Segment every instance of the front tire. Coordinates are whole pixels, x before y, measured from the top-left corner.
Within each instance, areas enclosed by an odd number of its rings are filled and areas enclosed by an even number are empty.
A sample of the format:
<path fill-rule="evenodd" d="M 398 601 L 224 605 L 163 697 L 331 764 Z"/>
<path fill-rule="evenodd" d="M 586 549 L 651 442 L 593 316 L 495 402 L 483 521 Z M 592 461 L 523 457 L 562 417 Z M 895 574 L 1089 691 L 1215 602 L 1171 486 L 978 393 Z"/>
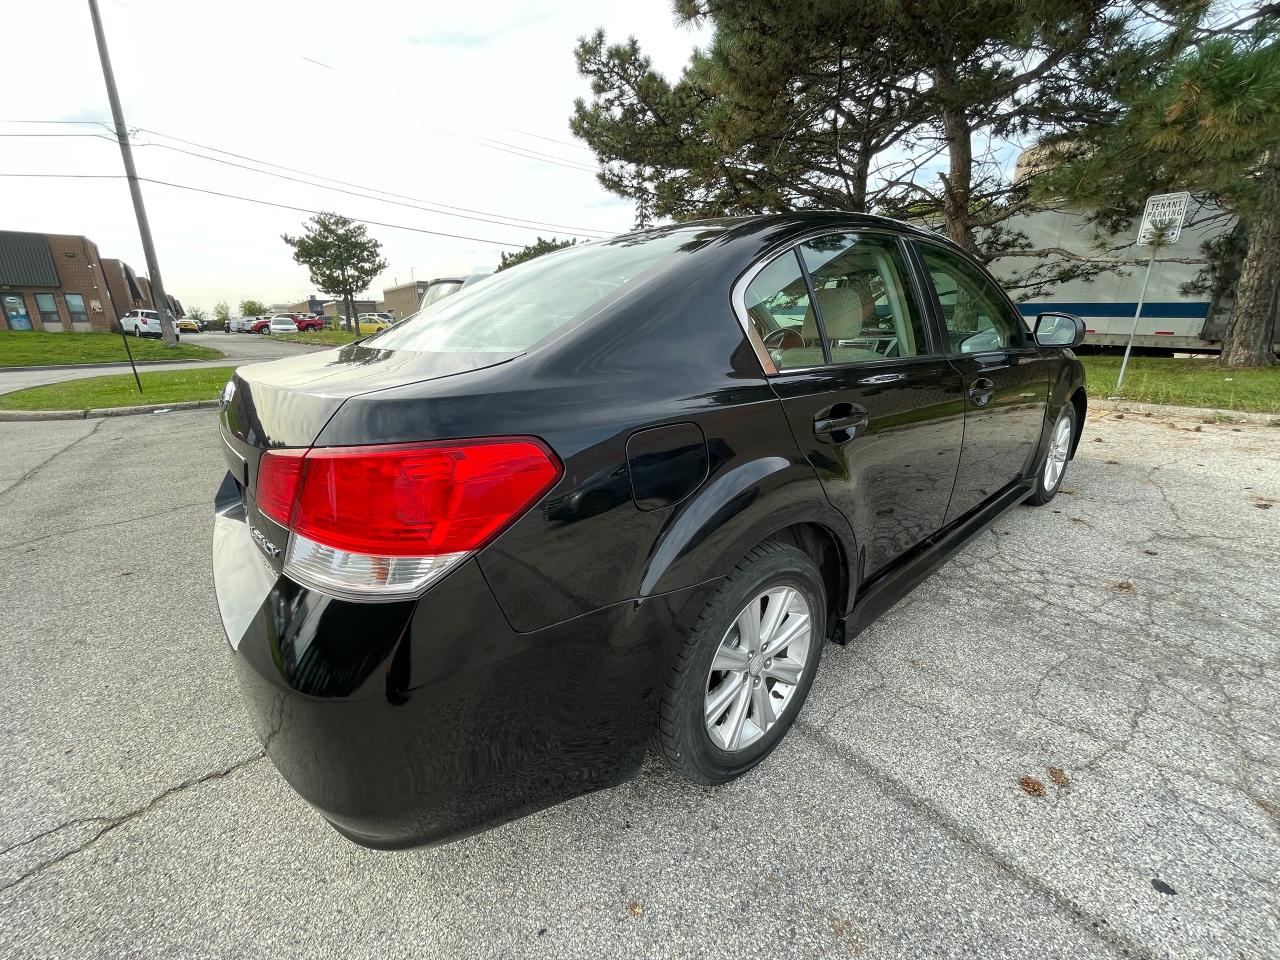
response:
<path fill-rule="evenodd" d="M 1044 505 L 1052 500 L 1062 485 L 1071 456 L 1071 448 L 1075 435 L 1076 414 L 1074 404 L 1066 402 L 1050 434 L 1045 456 L 1041 462 L 1036 475 L 1036 488 L 1026 502 L 1033 506 Z"/>
<path fill-rule="evenodd" d="M 756 547 L 740 562 L 709 601 L 682 648 L 661 691 L 658 724 L 652 741 L 674 768 L 694 782 L 715 786 L 737 778 L 763 760 L 784 736 L 801 709 L 816 673 L 826 632 L 826 595 L 820 572 L 810 555 L 786 543 L 768 542 Z"/>

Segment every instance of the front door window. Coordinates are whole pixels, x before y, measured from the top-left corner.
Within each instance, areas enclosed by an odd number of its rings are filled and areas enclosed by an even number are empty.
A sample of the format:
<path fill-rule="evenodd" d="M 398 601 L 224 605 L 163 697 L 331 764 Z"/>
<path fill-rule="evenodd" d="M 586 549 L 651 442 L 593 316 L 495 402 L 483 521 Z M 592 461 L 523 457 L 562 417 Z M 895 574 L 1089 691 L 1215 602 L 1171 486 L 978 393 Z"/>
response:
<path fill-rule="evenodd" d="M 939 247 L 921 243 L 918 248 L 936 290 L 949 343 L 950 353 L 978 353 L 1019 348 L 1024 345 L 1025 329 L 1022 319 L 988 278 L 960 257 Z"/>

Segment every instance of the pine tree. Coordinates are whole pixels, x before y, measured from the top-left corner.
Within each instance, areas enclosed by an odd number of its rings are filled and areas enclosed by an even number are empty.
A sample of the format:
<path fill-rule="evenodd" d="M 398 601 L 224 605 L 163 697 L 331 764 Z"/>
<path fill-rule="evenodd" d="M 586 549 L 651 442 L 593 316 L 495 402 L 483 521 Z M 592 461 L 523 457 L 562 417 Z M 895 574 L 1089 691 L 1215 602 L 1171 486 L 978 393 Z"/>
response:
<path fill-rule="evenodd" d="M 355 322 L 354 297 L 368 288 L 377 275 L 389 266 L 380 256 L 381 245 L 376 239 L 369 237 L 365 226 L 333 213 L 323 212 L 312 217 L 304 227 L 304 233 L 297 237 L 282 235 L 282 239 L 293 248 L 295 261 L 308 267 L 311 282 L 322 291 L 344 302 L 347 330 L 353 329 Z"/>

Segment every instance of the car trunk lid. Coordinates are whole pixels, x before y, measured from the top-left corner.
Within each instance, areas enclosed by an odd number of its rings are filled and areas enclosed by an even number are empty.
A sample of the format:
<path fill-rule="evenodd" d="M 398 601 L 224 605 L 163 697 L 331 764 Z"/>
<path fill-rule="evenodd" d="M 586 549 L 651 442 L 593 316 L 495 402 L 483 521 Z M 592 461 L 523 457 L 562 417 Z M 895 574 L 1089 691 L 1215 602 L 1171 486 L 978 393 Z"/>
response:
<path fill-rule="evenodd" d="M 259 460 L 266 449 L 310 447 L 330 419 L 348 399 L 387 388 L 455 376 L 507 362 L 520 354 L 483 352 L 434 353 L 384 350 L 356 343 L 341 348 L 240 367 L 224 389 L 220 403 L 220 429 L 224 458 L 244 497 L 251 531 L 260 550 L 278 568 L 287 540 L 287 532 L 257 509 L 255 493 Z M 436 439 L 425 434 L 421 440 Z"/>

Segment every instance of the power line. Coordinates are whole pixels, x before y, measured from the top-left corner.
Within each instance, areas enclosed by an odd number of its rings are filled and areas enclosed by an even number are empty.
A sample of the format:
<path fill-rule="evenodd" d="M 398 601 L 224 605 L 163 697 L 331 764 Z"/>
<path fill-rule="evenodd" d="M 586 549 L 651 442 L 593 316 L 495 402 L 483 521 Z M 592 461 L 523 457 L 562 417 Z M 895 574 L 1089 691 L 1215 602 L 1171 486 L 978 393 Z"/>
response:
<path fill-rule="evenodd" d="M 583 231 L 560 224 L 553 224 L 534 221 L 522 222 L 504 218 L 496 218 L 452 212 L 401 200 L 396 200 L 325 184 L 312 182 L 284 174 L 260 169 L 183 149 L 179 147 L 154 142 L 138 144 L 138 148 L 156 147 L 239 169 L 317 188 L 347 195 L 450 217 L 528 229 L 535 227 L 568 231 L 575 235 L 590 238 L 599 238 L 609 235 L 603 231 Z"/>
<path fill-rule="evenodd" d="M 353 182 L 345 181 L 260 159 L 192 141 L 149 128 L 138 127 L 137 130 L 194 147 L 315 179 L 380 194 L 386 196 L 441 208 L 438 212 L 453 211 L 499 219 L 492 222 L 507 221 L 506 225 L 517 226 L 525 225 L 536 227 L 577 231 L 584 235 L 590 234 L 609 235 L 609 231 L 603 231 L 551 222 L 509 216 L 479 209 L 463 207 L 414 196 L 401 194 Z"/>
<path fill-rule="evenodd" d="M 133 131 L 147 133 L 204 150 L 314 179 L 413 202 L 417 204 L 428 204 L 442 209 L 434 210 L 423 207 L 417 208 L 447 216 L 457 216 L 462 219 L 480 219 L 499 224 L 527 229 L 569 230 L 581 236 L 610 236 L 611 231 L 588 228 L 583 228 L 565 224 L 514 217 L 487 211 L 453 205 L 414 196 L 401 194 L 358 183 L 333 178 L 193 141 L 150 128 L 135 127 Z M 87 120 L 5 120 L 0 122 L 42 124 L 96 124 L 110 130 L 111 128 L 101 121 Z M 188 152 L 165 144 L 150 143 L 138 146 L 156 146 L 215 162 L 227 163 L 216 158 Z M 240 168 L 268 175 L 274 174 L 248 167 Z M 440 130 L 442 134 L 457 138 L 455 134 Z M 332 189 L 315 183 L 309 185 L 324 189 Z M 115 136 L 105 137 L 115 143 Z M 103 136 L 91 134 L 81 134 L 80 136 Z M 463 216 L 459 214 L 472 214 L 478 216 Z M 447 211 L 460 211 L 456 215 Z M 238 164 L 227 164 L 236 167 L 242 166 Z M 489 147 L 494 150 L 502 147 Z M 375 200 L 380 198 L 366 197 Z M 584 170 L 589 168 L 577 167 Z"/>
<path fill-rule="evenodd" d="M 588 152 L 593 153 L 592 149 L 581 144 L 557 139 L 501 124 L 495 125 L 509 131 L 526 136 Z"/>
<path fill-rule="evenodd" d="M 168 187 L 304 213 L 313 214 L 329 212 L 234 194 L 183 184 L 144 177 L 137 177 L 140 181 Z M 371 220 L 355 217 L 345 217 L 354 222 L 394 229 L 399 229 L 419 233 L 520 249 L 524 244 L 450 233 L 405 225 Z M 22 178 L 75 179 L 125 179 L 123 174 L 18 173 L 13 172 L 0 172 L 0 177 Z"/>

